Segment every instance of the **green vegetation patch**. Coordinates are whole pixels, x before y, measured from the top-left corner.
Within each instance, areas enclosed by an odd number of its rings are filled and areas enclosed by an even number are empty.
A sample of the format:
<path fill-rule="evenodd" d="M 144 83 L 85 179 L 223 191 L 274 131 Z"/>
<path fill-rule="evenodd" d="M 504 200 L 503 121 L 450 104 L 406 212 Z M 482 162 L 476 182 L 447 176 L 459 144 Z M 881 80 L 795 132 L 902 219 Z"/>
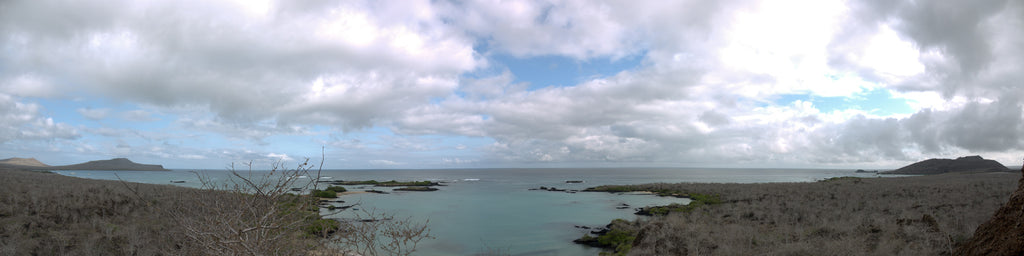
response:
<path fill-rule="evenodd" d="M 604 186 L 593 187 L 582 190 L 584 192 L 599 192 L 616 193 L 639 192 L 649 192 L 659 196 L 668 197 L 691 198 L 693 194 L 673 189 L 659 188 L 653 188 L 644 186 L 630 185 L 602 185 Z"/>
<path fill-rule="evenodd" d="M 329 186 L 329 187 L 324 190 L 327 191 L 332 191 L 338 193 L 342 193 L 347 191 L 348 190 L 341 186 Z"/>
<path fill-rule="evenodd" d="M 329 190 L 314 190 L 310 193 L 313 197 L 324 198 L 337 198 L 337 192 Z"/>
<path fill-rule="evenodd" d="M 342 224 L 339 221 L 331 219 L 323 219 L 316 215 L 316 218 L 312 218 L 308 221 L 307 221 L 303 227 L 303 230 L 306 235 L 317 237 L 328 237 L 339 230 Z"/>
<path fill-rule="evenodd" d="M 633 186 L 611 185 L 604 185 L 602 186 L 587 188 L 582 191 L 587 192 L 599 192 L 618 193 L 644 191 L 644 190 L 638 188 Z"/>
<path fill-rule="evenodd" d="M 722 203 L 722 201 L 717 195 L 701 194 L 692 193 L 687 195 L 692 201 L 688 204 L 672 204 L 664 206 L 645 207 L 636 212 L 637 215 L 652 216 L 663 216 L 673 212 L 690 212 L 700 207 L 707 205 L 713 205 Z"/>
<path fill-rule="evenodd" d="M 586 234 L 581 238 L 574 240 L 574 243 L 611 250 L 611 253 L 601 253 L 601 255 L 626 255 L 632 247 L 633 241 L 637 238 L 638 228 L 634 223 L 621 219 L 616 219 L 607 225 L 605 229 L 596 233 L 597 237 Z"/>
<path fill-rule="evenodd" d="M 647 207 L 640 210 L 635 214 L 649 216 L 661 216 L 666 215 L 671 212 L 689 212 L 699 207 L 706 205 L 713 205 L 722 203 L 720 196 L 712 194 L 690 193 L 674 189 L 639 185 L 605 185 L 601 186 L 588 188 L 582 191 L 589 192 L 603 192 L 614 193 L 637 192 L 650 192 L 660 196 L 668 196 L 691 199 L 690 204 L 672 204 L 664 206 Z"/>
<path fill-rule="evenodd" d="M 336 185 L 376 185 L 381 182 L 379 182 L 375 180 L 368 180 L 364 181 L 336 181 L 331 183 L 331 184 Z"/>

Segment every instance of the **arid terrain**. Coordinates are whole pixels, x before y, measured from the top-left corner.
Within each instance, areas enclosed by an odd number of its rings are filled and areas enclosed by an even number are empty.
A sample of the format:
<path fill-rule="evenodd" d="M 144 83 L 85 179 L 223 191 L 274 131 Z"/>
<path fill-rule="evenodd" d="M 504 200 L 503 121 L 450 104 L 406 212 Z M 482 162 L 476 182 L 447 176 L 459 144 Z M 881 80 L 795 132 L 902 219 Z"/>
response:
<path fill-rule="evenodd" d="M 310 255 L 340 255 L 344 252 L 357 252 L 363 255 L 385 255 L 371 252 L 379 251 L 392 255 L 408 255 L 414 251 L 415 242 L 428 236 L 426 226 L 406 221 L 377 221 L 391 216 L 368 215 L 364 221 L 345 223 L 321 218 L 318 214 L 318 198 L 286 192 L 293 183 L 286 179 L 272 179 L 268 182 L 240 179 L 235 185 L 216 189 L 194 189 L 163 185 L 144 184 L 74 178 L 46 172 L 0 169 L 0 255 Z M 381 245 L 377 241 L 395 241 L 387 239 L 404 240 Z"/>
<path fill-rule="evenodd" d="M 613 228 L 615 254 L 644 255 L 948 255 L 969 240 L 979 226 L 991 218 L 1017 187 L 1020 173 L 993 172 L 989 173 L 963 173 L 908 177 L 858 178 L 837 178 L 811 183 L 715 184 L 651 184 L 622 186 L 631 190 L 672 191 L 697 197 L 710 196 L 705 205 L 666 210 L 667 215 L 659 215 L 640 221 L 614 221 Z M 196 243 L 195 230 L 188 230 L 188 220 L 204 221 L 201 216 L 221 216 L 224 220 L 237 215 L 239 209 L 260 208 L 235 203 L 254 197 L 227 193 L 215 193 L 164 185 L 152 185 L 81 179 L 43 172 L 1 170 L 0 179 L 0 255 L 194 255 L 217 254 L 207 245 Z M 280 254 L 308 254 L 323 245 L 322 241 L 300 233 L 309 225 L 292 225 L 290 230 L 278 235 L 288 238 L 262 249 L 267 250 L 281 249 Z"/>
<path fill-rule="evenodd" d="M 717 196 L 721 202 L 669 213 L 665 216 L 657 216 L 645 221 L 613 222 L 613 229 L 619 229 L 619 237 L 608 241 L 620 240 L 616 253 L 634 255 L 948 255 L 970 238 L 978 226 L 986 221 L 1005 203 L 1017 186 L 1020 173 L 993 172 L 989 173 L 964 173 L 909 177 L 863 178 L 838 178 L 812 183 L 725 184 L 656 184 L 625 186 L 633 190 L 670 191 Z"/>
<path fill-rule="evenodd" d="M 183 197 L 187 189 L 171 186 L 149 185 L 137 185 L 137 194 L 120 182 L 92 180 L 73 178 L 50 173 L 12 170 L 0 170 L 0 254 L 5 255 L 193 255 L 199 253 L 187 245 L 182 227 L 175 224 L 167 209 L 188 206 L 187 197 Z"/>

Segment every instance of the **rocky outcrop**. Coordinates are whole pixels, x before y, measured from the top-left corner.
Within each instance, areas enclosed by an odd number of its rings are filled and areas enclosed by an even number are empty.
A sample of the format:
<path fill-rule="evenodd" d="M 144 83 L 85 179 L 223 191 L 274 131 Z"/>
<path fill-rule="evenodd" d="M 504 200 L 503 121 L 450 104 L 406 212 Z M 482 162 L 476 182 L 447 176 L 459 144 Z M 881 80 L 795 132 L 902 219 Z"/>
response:
<path fill-rule="evenodd" d="M 955 255 L 1024 255 L 1024 176 L 1020 181 L 1017 189 L 1006 204 L 1000 208 L 990 220 L 978 227 L 971 239 L 956 249 Z M 1024 168 L 1020 171 L 1024 174 Z"/>
<path fill-rule="evenodd" d="M 1010 172 L 1010 169 L 996 161 L 985 159 L 979 156 L 968 156 L 955 159 L 929 159 L 906 166 L 893 171 L 883 172 L 881 174 L 896 174 L 919 175 L 937 174 L 957 172 Z"/>

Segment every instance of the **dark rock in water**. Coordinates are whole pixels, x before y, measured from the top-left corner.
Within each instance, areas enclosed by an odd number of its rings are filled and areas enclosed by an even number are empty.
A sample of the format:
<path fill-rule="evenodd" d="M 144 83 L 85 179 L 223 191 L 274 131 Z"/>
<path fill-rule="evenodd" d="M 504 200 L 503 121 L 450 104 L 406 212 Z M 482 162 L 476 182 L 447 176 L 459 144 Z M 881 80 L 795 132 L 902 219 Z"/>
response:
<path fill-rule="evenodd" d="M 560 189 L 553 187 L 549 187 L 541 186 L 541 187 L 534 189 L 528 189 L 531 190 L 540 190 L 556 192 L 565 192 L 568 190 L 564 189 Z M 570 191 L 573 192 L 577 192 L 575 191 Z"/>
<path fill-rule="evenodd" d="M 997 161 L 985 159 L 979 156 L 968 156 L 955 159 L 929 159 L 906 166 L 893 171 L 883 172 L 881 174 L 902 174 L 917 175 L 938 174 L 956 172 L 1010 172 L 1011 170 Z"/>
<path fill-rule="evenodd" d="M 353 207 L 357 205 L 358 204 L 353 204 L 355 205 L 349 205 L 337 206 L 331 205 L 327 208 L 330 210 L 345 210 Z M 357 208 L 354 210 L 358 210 Z"/>
<path fill-rule="evenodd" d="M 395 191 L 416 191 L 425 192 L 434 191 L 438 191 L 439 189 L 431 187 L 404 187 L 400 188 L 392 189 Z"/>
<path fill-rule="evenodd" d="M 866 171 L 862 169 L 859 169 L 854 172 L 856 173 L 878 173 L 878 171 Z"/>
<path fill-rule="evenodd" d="M 992 218 L 977 228 L 972 238 L 971 238 L 956 249 L 954 255 L 1024 255 L 1024 176 L 1019 181 L 1018 189 L 1012 193 L 1008 202 L 998 210 Z M 1020 171 L 1024 174 L 1024 168 Z"/>
<path fill-rule="evenodd" d="M 568 180 L 564 183 L 582 183 L 585 181 L 579 180 Z"/>
<path fill-rule="evenodd" d="M 591 227 L 587 226 L 575 225 L 576 228 L 583 229 L 591 229 Z"/>
<path fill-rule="evenodd" d="M 389 221 L 393 219 L 394 218 L 388 217 L 387 218 L 377 219 L 360 219 L 356 221 L 361 222 L 374 222 L 385 221 Z"/>
<path fill-rule="evenodd" d="M 391 194 L 389 193 L 384 191 L 376 190 L 367 190 L 365 191 L 370 193 L 385 194 Z"/>
<path fill-rule="evenodd" d="M 184 183 L 187 181 L 179 180 L 173 180 L 169 182 L 173 183 Z"/>

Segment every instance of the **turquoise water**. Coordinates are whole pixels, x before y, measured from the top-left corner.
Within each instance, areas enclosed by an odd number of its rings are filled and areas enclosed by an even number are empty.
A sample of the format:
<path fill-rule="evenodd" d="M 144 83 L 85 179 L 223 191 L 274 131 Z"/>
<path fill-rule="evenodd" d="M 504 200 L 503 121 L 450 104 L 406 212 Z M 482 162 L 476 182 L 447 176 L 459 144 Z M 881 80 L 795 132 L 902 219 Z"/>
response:
<path fill-rule="evenodd" d="M 688 203 L 686 199 L 658 197 L 651 195 L 595 193 L 574 193 L 528 190 L 542 186 L 581 190 L 588 187 L 611 184 L 636 184 L 662 182 L 715 182 L 738 183 L 777 182 L 807 182 L 841 176 L 875 177 L 875 174 L 855 174 L 852 170 L 768 169 L 610 169 L 478 169 L 432 170 L 337 170 L 323 171 L 320 176 L 335 180 L 419 181 L 424 180 L 443 182 L 448 184 L 433 192 L 394 192 L 390 194 L 354 194 L 341 197 L 345 205 L 360 203 L 354 208 L 371 209 L 423 221 L 429 220 L 431 235 L 438 238 L 420 243 L 416 255 L 470 255 L 492 251 L 500 251 L 515 255 L 596 255 L 601 250 L 575 245 L 571 241 L 590 231 L 575 226 L 601 227 L 616 218 L 635 219 L 632 208 L 673 203 Z M 188 171 L 154 172 L 119 171 L 58 171 L 63 175 L 96 179 L 120 179 L 133 182 L 160 184 L 169 184 L 173 180 L 186 181 L 175 185 L 195 187 L 201 184 L 195 174 Z M 204 171 L 199 172 L 216 181 L 224 181 L 228 176 L 226 171 Z M 350 217 L 346 211 L 330 216 L 337 218 Z M 351 190 L 360 190 L 373 188 L 361 186 L 346 186 Z M 566 180 L 583 180 L 585 183 L 569 184 Z M 616 209 L 623 204 L 628 204 L 630 209 Z M 253 176 L 261 176 L 266 172 L 253 172 Z M 391 190 L 387 188 L 374 188 L 380 190 Z"/>

